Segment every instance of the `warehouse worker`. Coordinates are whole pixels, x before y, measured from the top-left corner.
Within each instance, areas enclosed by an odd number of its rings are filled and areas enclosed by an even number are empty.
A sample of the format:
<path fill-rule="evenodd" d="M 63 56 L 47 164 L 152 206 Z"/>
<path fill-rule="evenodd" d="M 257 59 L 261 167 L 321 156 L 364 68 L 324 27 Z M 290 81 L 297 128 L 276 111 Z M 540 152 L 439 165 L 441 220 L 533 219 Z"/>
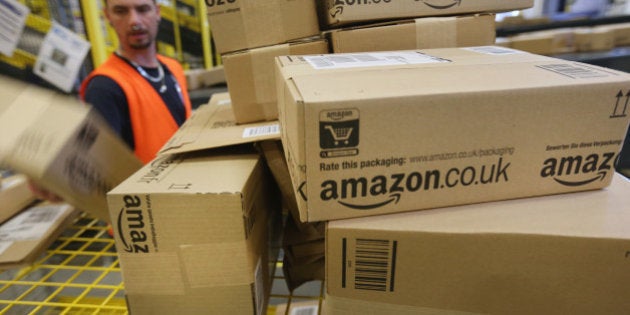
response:
<path fill-rule="evenodd" d="M 182 68 L 177 61 L 157 54 L 155 45 L 160 17 L 160 10 L 155 0 L 105 0 L 105 15 L 117 34 L 120 44 L 116 53 L 112 54 L 105 63 L 93 71 L 84 81 L 80 89 L 80 96 L 97 109 L 111 126 L 134 151 L 137 157 L 144 163 L 149 162 L 191 114 L 191 105 L 187 91 L 187 86 Z M 60 197 L 37 185 L 33 181 L 29 181 L 30 188 L 38 198 L 55 202 L 62 201 Z"/>
<path fill-rule="evenodd" d="M 177 61 L 157 54 L 156 47 L 156 40 L 160 18 L 160 9 L 155 0 L 106 0 L 104 10 L 105 16 L 117 34 L 119 41 L 119 49 L 84 80 L 80 89 L 80 96 L 97 109 L 111 126 L 134 151 L 137 157 L 145 164 L 153 159 L 160 148 L 164 145 L 191 114 L 191 103 L 189 98 L 183 69 Z"/>

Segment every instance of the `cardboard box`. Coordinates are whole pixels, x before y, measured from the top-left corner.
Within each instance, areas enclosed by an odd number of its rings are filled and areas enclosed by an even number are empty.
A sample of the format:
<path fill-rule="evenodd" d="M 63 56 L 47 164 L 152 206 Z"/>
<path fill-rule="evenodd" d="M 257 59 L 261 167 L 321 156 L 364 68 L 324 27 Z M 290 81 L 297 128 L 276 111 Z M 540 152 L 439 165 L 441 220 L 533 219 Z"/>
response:
<path fill-rule="evenodd" d="M 574 29 L 576 50 L 580 52 L 586 52 L 610 50 L 615 47 L 615 34 L 613 30 L 605 28 L 588 27 L 590 28 L 578 28 Z"/>
<path fill-rule="evenodd" d="M 630 23 L 617 23 L 619 24 L 600 25 L 595 28 L 602 29 L 607 29 L 613 31 L 614 35 L 615 46 L 617 47 L 630 45 Z"/>
<path fill-rule="evenodd" d="M 533 6 L 533 0 L 463 0 L 459 1 L 443 0 L 400 0 L 396 1 L 340 0 L 323 0 L 317 2 L 321 27 L 325 29 L 339 27 L 352 24 L 365 24 L 378 21 L 387 20 L 403 19 L 432 16 L 460 15 L 473 13 L 492 12 L 502 12 L 529 8 Z"/>
<path fill-rule="evenodd" d="M 110 220 L 105 195 L 112 188 L 121 182 L 140 167 L 141 163 L 127 146 L 109 127 L 102 119 L 99 113 L 79 101 L 74 97 L 32 85 L 25 85 L 19 93 L 14 93 L 13 102 L 7 106 L 0 116 L 0 164 L 27 176 L 41 186 L 60 196 L 67 202 L 101 220 Z M 12 81 L 7 78 L 1 78 L 2 82 Z"/>
<path fill-rule="evenodd" d="M 510 38 L 510 47 L 516 49 L 525 51 L 536 54 L 550 55 L 574 52 L 576 51 L 576 42 L 574 29 L 570 28 L 558 29 L 541 31 L 525 33 L 514 36 Z"/>
<path fill-rule="evenodd" d="M 115 225 L 114 230 L 129 310 L 133 314 L 264 314 L 270 290 L 270 271 L 275 260 L 269 248 L 273 244 L 271 235 L 275 233 L 273 222 L 280 218 L 278 191 L 258 154 L 238 154 L 226 149 L 185 154 L 160 156 L 108 193 L 108 202 Z"/>
<path fill-rule="evenodd" d="M 363 314 L 376 303 L 475 313 L 494 314 L 623 314 L 630 308 L 627 290 L 630 274 L 628 267 L 630 236 L 630 212 L 628 212 L 630 181 L 617 173 L 608 189 L 602 190 L 465 206 L 382 216 L 329 222 L 326 237 L 326 272 L 327 296 L 356 300 L 354 312 L 328 312 L 327 314 Z M 383 314 L 399 314 L 393 308 Z M 367 250 L 366 258 L 359 256 Z"/>
<path fill-rule="evenodd" d="M 494 15 L 490 14 L 481 15 L 421 18 L 409 21 L 400 21 L 367 26 L 334 30 L 330 32 L 331 45 L 334 53 L 403 50 L 436 48 L 493 45 L 496 33 Z"/>
<path fill-rule="evenodd" d="M 213 94 L 208 104 L 200 106 L 178 130 L 164 146 L 158 154 L 163 155 L 198 151 L 213 148 L 219 148 L 242 144 L 268 140 L 279 140 L 280 136 L 280 127 L 278 121 L 270 121 L 237 125 L 234 115 L 229 94 L 225 92 Z"/>
<path fill-rule="evenodd" d="M 63 203 L 54 204 L 44 203 L 40 203 L 36 205 L 28 208 L 1 225 L 0 226 L 0 268 L 4 269 L 20 267 L 26 266 L 33 263 L 54 241 L 68 225 L 72 223 L 79 213 L 70 205 Z"/>
<path fill-rule="evenodd" d="M 223 1 L 219 0 L 208 0 L 207 15 L 216 49 L 221 54 L 240 50 L 279 44 L 294 40 L 319 35 L 319 28 L 316 10 L 314 1 L 274 0 L 263 1 L 257 0 Z"/>
<path fill-rule="evenodd" d="M 323 54 L 328 53 L 329 49 L 327 41 L 320 39 L 316 40 L 277 45 L 253 49 L 225 55 L 222 58 L 225 69 L 226 79 L 234 113 L 237 123 L 249 123 L 259 121 L 277 120 L 277 102 L 274 73 L 275 57 L 284 55 Z"/>
<path fill-rule="evenodd" d="M 187 85 L 189 90 L 194 90 L 212 86 L 226 83 L 224 67 L 223 65 L 218 65 L 220 66 L 215 66 L 210 69 L 190 69 L 185 71 Z"/>
<path fill-rule="evenodd" d="M 16 174 L 2 179 L 0 183 L 0 223 L 4 222 L 26 208 L 27 206 L 35 201 L 35 197 L 29 187 L 26 176 L 20 174 Z"/>
<path fill-rule="evenodd" d="M 279 105 L 282 140 L 298 202 L 301 220 L 311 222 L 415 210 L 463 204 L 603 188 L 610 183 L 614 169 L 613 165 L 626 133 L 630 117 L 622 104 L 630 82 L 629 74 L 595 66 L 536 55 L 500 47 L 473 47 L 429 50 L 300 57 L 293 70 L 291 58 L 278 58 Z"/>

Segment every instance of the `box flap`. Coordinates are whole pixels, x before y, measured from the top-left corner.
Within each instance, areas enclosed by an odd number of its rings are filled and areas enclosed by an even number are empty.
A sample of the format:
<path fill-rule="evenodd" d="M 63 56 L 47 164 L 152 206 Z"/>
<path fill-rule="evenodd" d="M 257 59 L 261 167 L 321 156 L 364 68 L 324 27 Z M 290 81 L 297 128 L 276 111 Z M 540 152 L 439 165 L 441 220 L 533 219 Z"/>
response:
<path fill-rule="evenodd" d="M 216 148 L 265 140 L 280 139 L 280 130 L 278 121 L 271 121 L 248 124 L 236 125 L 235 118 L 231 106 L 231 102 L 228 93 L 218 93 L 213 95 L 209 103 L 199 107 L 187 121 L 165 145 L 158 154 L 169 154 L 189 152 L 206 149 Z"/>

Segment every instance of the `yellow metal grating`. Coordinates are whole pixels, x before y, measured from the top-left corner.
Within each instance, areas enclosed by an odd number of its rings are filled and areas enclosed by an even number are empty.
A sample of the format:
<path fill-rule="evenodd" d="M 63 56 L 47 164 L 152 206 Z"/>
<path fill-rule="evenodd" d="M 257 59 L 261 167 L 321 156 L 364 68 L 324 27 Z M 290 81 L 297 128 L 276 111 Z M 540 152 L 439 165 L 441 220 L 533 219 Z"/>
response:
<path fill-rule="evenodd" d="M 77 315 L 128 314 L 124 296 L 124 287 L 113 239 L 107 234 L 107 226 L 101 221 L 89 217 L 83 214 L 68 228 L 64 231 L 38 260 L 30 266 L 19 269 L 11 269 L 0 272 L 0 315 Z M 282 273 L 282 259 L 278 259 L 274 275 L 271 295 L 267 315 L 275 315 L 278 304 L 287 304 L 285 315 L 291 315 L 291 303 L 306 301 L 318 301 L 321 306 L 324 287 L 322 281 L 314 281 L 306 283 L 291 293 L 287 288 Z M 307 315 L 314 315 L 320 312 L 314 312 Z"/>

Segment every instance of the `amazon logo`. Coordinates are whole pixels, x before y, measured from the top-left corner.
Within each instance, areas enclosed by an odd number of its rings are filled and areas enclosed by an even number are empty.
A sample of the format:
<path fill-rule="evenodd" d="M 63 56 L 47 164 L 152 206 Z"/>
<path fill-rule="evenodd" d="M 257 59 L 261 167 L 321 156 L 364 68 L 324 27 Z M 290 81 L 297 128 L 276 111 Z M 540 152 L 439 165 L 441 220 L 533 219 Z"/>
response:
<path fill-rule="evenodd" d="M 451 8 L 457 6 L 461 5 L 462 0 L 416 0 L 414 1 L 419 1 L 432 8 L 438 10 L 443 10 Z"/>
<path fill-rule="evenodd" d="M 148 236 L 145 230 L 145 219 L 143 213 L 141 198 L 137 196 L 125 195 L 123 198 L 124 206 L 120 211 L 117 217 L 116 224 L 117 235 L 123 245 L 122 250 L 128 253 L 149 253 Z"/>
<path fill-rule="evenodd" d="M 339 4 L 337 3 L 329 9 L 329 13 L 332 18 L 337 18 L 335 17 L 339 16 L 343 14 L 344 7 L 343 4 Z"/>
<path fill-rule="evenodd" d="M 568 156 L 559 158 L 550 158 L 544 161 L 540 174 L 541 178 L 551 178 L 559 184 L 570 187 L 577 187 L 586 185 L 603 180 L 613 167 L 615 156 L 614 151 L 601 154 L 597 154 Z"/>

